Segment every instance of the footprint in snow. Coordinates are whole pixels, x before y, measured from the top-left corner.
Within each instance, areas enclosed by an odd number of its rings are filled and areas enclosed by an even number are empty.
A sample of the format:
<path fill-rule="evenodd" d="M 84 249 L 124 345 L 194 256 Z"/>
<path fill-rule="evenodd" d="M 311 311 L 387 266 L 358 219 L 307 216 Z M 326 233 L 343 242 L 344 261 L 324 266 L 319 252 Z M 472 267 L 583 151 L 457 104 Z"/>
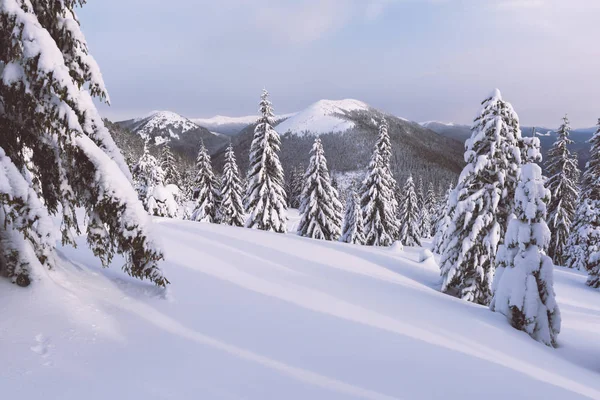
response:
<path fill-rule="evenodd" d="M 36 335 L 34 341 L 35 339 L 35 345 L 30 347 L 31 351 L 45 358 L 49 356 L 49 339 L 44 336 L 45 335 L 41 334 Z M 43 365 L 51 365 L 51 363 L 47 362 Z"/>

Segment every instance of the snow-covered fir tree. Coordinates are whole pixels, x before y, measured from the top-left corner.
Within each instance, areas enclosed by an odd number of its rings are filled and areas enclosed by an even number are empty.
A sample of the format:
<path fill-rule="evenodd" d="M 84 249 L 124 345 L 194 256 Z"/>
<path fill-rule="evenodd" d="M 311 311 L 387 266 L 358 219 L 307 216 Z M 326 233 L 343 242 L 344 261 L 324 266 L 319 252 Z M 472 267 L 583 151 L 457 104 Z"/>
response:
<path fill-rule="evenodd" d="M 600 287 L 600 166 L 600 118 L 598 124 L 598 129 L 590 140 L 591 146 L 590 157 L 583 175 L 581 194 L 565 253 L 567 267 L 576 268 L 589 273 L 587 284 L 593 287 Z"/>
<path fill-rule="evenodd" d="M 438 203 L 437 206 L 434 223 L 434 238 L 432 244 L 432 251 L 435 253 L 440 253 L 441 247 L 445 240 L 445 235 L 453 217 L 450 214 L 450 206 L 449 202 L 451 194 L 453 190 L 453 186 L 451 183 L 445 194 Z"/>
<path fill-rule="evenodd" d="M 223 170 L 221 189 L 220 216 L 222 224 L 237 226 L 244 226 L 244 213 L 242 201 L 242 191 L 238 168 L 232 144 L 230 142 L 225 155 L 225 162 Z"/>
<path fill-rule="evenodd" d="M 466 143 L 465 160 L 467 164 L 460 175 L 457 186 L 451 194 L 449 212 L 452 219 L 444 235 L 444 241 L 441 247 L 441 257 L 442 291 L 449 294 L 480 304 L 488 305 L 491 299 L 491 286 L 494 273 L 494 262 L 498 246 L 502 242 L 509 216 L 512 211 L 518 171 L 521 163 L 522 146 L 518 117 L 510 104 L 502 99 L 500 91 L 496 89 L 483 103 L 483 108 L 479 116 L 475 119 L 471 137 Z"/>
<path fill-rule="evenodd" d="M 304 175 L 304 170 L 302 166 L 298 167 L 293 167 L 289 179 L 289 183 L 287 192 L 288 198 L 289 208 L 300 209 L 302 191 Z"/>
<path fill-rule="evenodd" d="M 365 244 L 377 246 L 388 246 L 392 244 L 398 235 L 398 223 L 396 215 L 398 205 L 395 194 L 397 185 L 390 168 L 391 148 L 387 126 L 385 121 L 380 124 L 379 134 L 368 169 L 367 175 L 362 184 L 361 195 L 361 207 L 363 213 Z"/>
<path fill-rule="evenodd" d="M 361 208 L 360 205 L 360 199 L 356 191 L 352 189 L 350 195 L 347 200 L 346 209 L 340 241 L 347 243 L 363 245 L 365 242 L 364 231 L 364 227 Z"/>
<path fill-rule="evenodd" d="M 282 233 L 286 233 L 287 211 L 287 204 L 284 186 L 284 174 L 279 156 L 281 142 L 278 133 L 272 128 L 275 123 L 273 107 L 268 99 L 269 93 L 263 89 L 259 110 L 260 115 L 255 128 L 249 156 L 249 168 L 247 176 L 247 184 L 245 200 L 245 208 L 248 215 L 246 227 Z"/>
<path fill-rule="evenodd" d="M 419 228 L 421 236 L 422 237 L 427 239 L 432 237 L 434 234 L 434 221 L 437 203 L 433 183 L 430 182 L 427 190 L 425 194 L 422 207 L 419 210 Z"/>
<path fill-rule="evenodd" d="M 548 254 L 557 265 L 564 265 L 566 245 L 570 232 L 570 228 L 574 218 L 579 195 L 578 183 L 580 174 L 577 164 L 577 157 L 569 151 L 568 146 L 574 143 L 569 137 L 571 129 L 567 116 L 565 116 L 562 124 L 557 133 L 558 137 L 552 148 L 548 153 L 547 171 L 549 178 L 546 182 L 546 187 L 550 190 L 551 199 L 548 205 L 548 224 L 552 234 L 550 244 L 548 248 Z"/>
<path fill-rule="evenodd" d="M 30 284 L 33 270 L 56 265 L 55 248 L 57 232 L 61 231 L 63 243 L 74 243 L 74 234 L 80 230 L 75 209 L 81 207 L 87 215 L 87 241 L 94 253 L 107 267 L 115 254 L 123 254 L 125 259 L 124 271 L 137 278 L 146 278 L 163 287 L 168 283 L 157 264 L 163 257 L 148 229 L 150 221 L 130 183 L 131 175 L 124 160 L 93 103 L 92 98 L 108 102 L 108 97 L 98 66 L 90 54 L 74 10 L 79 1 L 38 2 L 5 0 L 0 3 L 0 108 L 0 249 L 0 274 L 23 286 Z M 55 227 L 50 216 L 60 214 L 60 228 Z"/>
<path fill-rule="evenodd" d="M 164 173 L 164 181 L 165 185 L 173 184 L 179 187 L 181 186 L 181 176 L 177 167 L 177 163 L 174 156 L 168 143 L 163 143 L 161 150 L 161 154 L 160 165 Z"/>
<path fill-rule="evenodd" d="M 196 205 L 191 216 L 191 220 L 201 222 L 218 223 L 219 219 L 218 210 L 219 210 L 220 196 L 217 180 L 213 172 L 210 155 L 202 141 L 196 162 L 196 174 L 194 196 Z"/>
<path fill-rule="evenodd" d="M 560 312 L 555 297 L 553 285 L 553 264 L 551 259 L 545 254 L 551 235 L 545 220 L 547 207 L 551 193 L 545 188 L 541 168 L 532 162 L 521 167 L 520 179 L 515 195 L 515 218 L 510 220 L 504 243 L 498 250 L 496 271 L 493 284 L 494 293 L 490 306 L 491 310 L 504 314 L 514 328 L 527 332 L 532 338 L 549 346 L 555 346 L 561 323 Z"/>
<path fill-rule="evenodd" d="M 138 161 L 132 168 L 133 180 L 134 187 L 138 193 L 138 197 L 142 202 L 146 210 L 150 215 L 173 218 L 177 218 L 181 216 L 180 201 L 180 189 L 174 184 L 164 186 L 164 172 L 155 157 L 149 153 L 147 145 L 145 145 L 143 154 Z"/>
<path fill-rule="evenodd" d="M 420 246 L 421 244 L 419 235 L 420 231 L 419 224 L 423 222 L 419 218 L 420 214 L 418 206 L 418 201 L 413 178 L 409 176 L 402 190 L 403 194 L 402 203 L 400 204 L 399 223 L 400 224 L 399 239 L 402 244 L 406 246 Z"/>
<path fill-rule="evenodd" d="M 341 234 L 342 214 L 342 208 L 337 190 L 332 186 L 324 152 L 320 139 L 316 138 L 311 151 L 311 155 L 308 167 L 304 176 L 304 185 L 301 198 L 300 214 L 301 216 L 298 228 L 299 235 L 316 239 L 329 240 L 338 240 Z"/>
<path fill-rule="evenodd" d="M 155 208 L 154 191 L 157 186 L 162 186 L 164 181 L 164 173 L 157 160 L 150 152 L 146 143 L 144 146 L 144 150 L 143 154 L 133 166 L 131 170 L 133 177 L 133 181 L 134 187 L 138 193 L 138 197 L 146 210 L 151 214 L 153 214 L 152 210 Z"/>

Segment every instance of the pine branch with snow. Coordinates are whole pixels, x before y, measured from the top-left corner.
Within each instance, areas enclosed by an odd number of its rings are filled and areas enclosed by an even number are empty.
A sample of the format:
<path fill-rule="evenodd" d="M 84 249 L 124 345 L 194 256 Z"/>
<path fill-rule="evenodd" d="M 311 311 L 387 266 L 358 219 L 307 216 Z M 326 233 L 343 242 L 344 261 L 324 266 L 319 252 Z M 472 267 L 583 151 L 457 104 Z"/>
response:
<path fill-rule="evenodd" d="M 399 223 L 400 225 L 399 240 L 404 246 L 421 246 L 420 237 L 420 232 L 421 230 L 419 224 L 423 222 L 418 217 L 423 214 L 419 212 L 418 203 L 418 197 L 415 191 L 415 186 L 412 176 L 409 176 L 403 188 L 403 194 L 402 203 L 400 204 Z"/>
<path fill-rule="evenodd" d="M 242 193 L 240 177 L 233 147 L 230 142 L 225 155 L 225 163 L 223 169 L 221 188 L 221 192 L 220 215 L 222 224 L 240 227 L 244 225 L 244 213 L 242 201 Z"/>
<path fill-rule="evenodd" d="M 493 286 L 494 295 L 490 305 L 491 310 L 504 314 L 514 328 L 527 332 L 532 338 L 549 346 L 556 346 L 556 338 L 560 331 L 561 319 L 553 287 L 553 274 L 554 266 L 551 259 L 545 253 L 549 243 L 551 234 L 546 222 L 547 205 L 550 199 L 550 191 L 544 187 L 544 181 L 540 167 L 532 162 L 522 166 L 518 187 L 515 194 L 515 217 L 509 223 L 504 244 L 500 246 L 497 257 L 497 266 Z"/>
<path fill-rule="evenodd" d="M 192 221 L 214 223 L 219 223 L 219 217 L 218 213 L 220 200 L 220 195 L 217 180 L 212 169 L 211 159 L 205 146 L 202 142 L 200 148 L 196 162 L 196 174 L 194 194 L 196 205 L 191 217 Z"/>
<path fill-rule="evenodd" d="M 491 285 L 494 274 L 494 262 L 498 246 L 502 241 L 513 206 L 517 177 L 521 162 L 523 147 L 517 115 L 510 104 L 502 99 L 500 92 L 496 89 L 483 103 L 483 108 L 479 116 L 475 119 L 471 137 L 466 143 L 465 160 L 467 164 L 460 175 L 458 183 L 450 198 L 449 214 L 452 220 L 445 231 L 441 254 L 442 291 L 466 300 L 488 306 L 491 299 Z"/>
<path fill-rule="evenodd" d="M 331 184 L 330 177 L 324 152 L 320 139 L 316 138 L 311 151 L 311 156 L 308 167 L 304 176 L 304 185 L 301 197 L 300 213 L 301 217 L 298 227 L 298 234 L 302 236 L 318 239 L 331 241 L 338 240 L 341 234 L 342 214 L 342 205 L 339 200 L 339 196 L 337 191 Z"/>
<path fill-rule="evenodd" d="M 2 188 L 2 207 L 9 207 L 13 215 L 0 230 L 3 239 L 2 256 L 34 265 L 45 264 L 50 267 L 54 264 L 46 254 L 49 248 L 41 244 L 37 238 L 45 236 L 53 224 L 28 224 L 21 213 L 27 212 L 27 207 L 37 203 L 37 213 L 54 215 L 62 213 L 61 231 L 63 242 L 74 242 L 73 233 L 80 231 L 74 208 L 83 207 L 91 223 L 87 226 L 88 242 L 94 252 L 107 267 L 115 254 L 124 254 L 126 261 L 124 270 L 134 277 L 147 278 L 162 286 L 168 283 L 156 263 L 164 257 L 152 236 L 149 219 L 131 186 L 131 175 L 122 155 L 105 126 L 92 100 L 109 101 L 98 66 L 89 52 L 74 11 L 75 2 L 35 3 L 35 8 L 29 1 L 5 0 L 0 3 L 0 19 L 3 24 L 0 35 L 0 142 L 5 166 L 11 164 L 22 174 L 24 181 L 13 176 Z M 24 183 L 35 189 L 18 200 L 24 203 L 16 209 L 11 193 L 24 196 L 26 192 L 11 185 Z M 15 236 L 16 230 L 21 232 L 24 242 Z M 14 280 L 13 273 L 2 271 Z"/>
<path fill-rule="evenodd" d="M 246 227 L 281 233 L 286 233 L 287 209 L 287 203 L 284 185 L 284 172 L 278 155 L 281 143 L 278 133 L 272 128 L 275 122 L 273 109 L 268 99 L 269 93 L 263 89 L 259 108 L 260 116 L 255 127 L 253 139 L 250 150 L 250 159 L 245 200 L 245 209 L 248 216 Z"/>

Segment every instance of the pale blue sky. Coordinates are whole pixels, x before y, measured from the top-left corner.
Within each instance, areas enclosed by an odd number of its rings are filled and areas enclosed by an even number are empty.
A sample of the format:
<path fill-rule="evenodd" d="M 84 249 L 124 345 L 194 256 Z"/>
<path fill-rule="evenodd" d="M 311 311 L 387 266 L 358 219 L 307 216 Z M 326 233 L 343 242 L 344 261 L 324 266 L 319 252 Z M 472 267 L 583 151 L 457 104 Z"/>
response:
<path fill-rule="evenodd" d="M 91 0 L 78 13 L 91 50 L 101 67 L 112 101 L 111 108 L 102 108 L 103 114 L 114 120 L 147 114 L 153 110 L 172 110 L 188 117 L 255 114 L 261 88 L 270 90 L 277 114 L 296 111 L 319 99 L 357 98 L 390 113 L 417 121 L 436 120 L 469 123 L 479 109 L 479 102 L 496 86 L 518 111 L 523 124 L 556 126 L 567 111 L 575 127 L 593 126 L 600 115 L 600 0 L 258 0 Z"/>

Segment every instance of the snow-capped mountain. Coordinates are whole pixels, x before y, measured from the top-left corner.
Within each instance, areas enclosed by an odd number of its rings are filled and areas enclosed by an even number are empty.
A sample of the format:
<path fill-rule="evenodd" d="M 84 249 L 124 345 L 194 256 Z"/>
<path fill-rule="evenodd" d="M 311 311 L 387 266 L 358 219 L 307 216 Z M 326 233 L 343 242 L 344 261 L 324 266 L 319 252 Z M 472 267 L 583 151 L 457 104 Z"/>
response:
<path fill-rule="evenodd" d="M 191 161 L 195 159 L 201 140 L 206 145 L 210 152 L 215 152 L 228 143 L 229 138 L 210 131 L 204 127 L 198 125 L 189 119 L 173 112 L 167 111 L 155 111 L 144 117 L 118 122 L 116 124 L 119 128 L 124 129 L 140 137 L 144 140 L 148 140 L 151 145 L 160 145 L 168 142 L 173 150 L 181 155 L 186 159 Z"/>
<path fill-rule="evenodd" d="M 180 139 L 180 135 L 189 131 L 198 129 L 199 125 L 180 115 L 170 111 L 153 111 L 148 116 L 119 123 L 129 128 L 132 132 L 141 136 L 144 140 L 148 140 L 157 145 L 170 141 L 172 139 Z"/>
<path fill-rule="evenodd" d="M 322 139 L 330 170 L 339 175 L 354 174 L 353 180 L 360 180 L 370 160 L 374 144 L 378 135 L 378 125 L 384 117 L 388 123 L 393 152 L 392 168 L 398 180 L 402 181 L 411 173 L 431 177 L 436 181 L 453 180 L 462 168 L 464 150 L 461 143 L 442 136 L 413 122 L 382 112 L 359 100 L 320 100 L 310 105 L 305 109 L 277 124 L 275 128 L 282 138 L 281 153 L 280 157 L 286 171 L 306 167 L 315 135 Z M 253 136 L 254 124 L 251 124 L 232 139 L 241 171 L 247 170 L 248 154 Z M 220 151 L 212 155 L 217 171 L 222 167 L 224 152 Z"/>
<path fill-rule="evenodd" d="M 350 113 L 356 111 L 367 111 L 371 108 L 365 103 L 357 100 L 349 99 L 335 101 L 333 100 L 321 100 L 311 105 L 307 108 L 282 122 L 276 126 L 277 131 L 283 135 L 290 133 L 296 135 L 301 135 L 309 133 L 313 135 L 318 135 L 328 133 L 343 133 L 357 126 L 351 118 Z"/>

